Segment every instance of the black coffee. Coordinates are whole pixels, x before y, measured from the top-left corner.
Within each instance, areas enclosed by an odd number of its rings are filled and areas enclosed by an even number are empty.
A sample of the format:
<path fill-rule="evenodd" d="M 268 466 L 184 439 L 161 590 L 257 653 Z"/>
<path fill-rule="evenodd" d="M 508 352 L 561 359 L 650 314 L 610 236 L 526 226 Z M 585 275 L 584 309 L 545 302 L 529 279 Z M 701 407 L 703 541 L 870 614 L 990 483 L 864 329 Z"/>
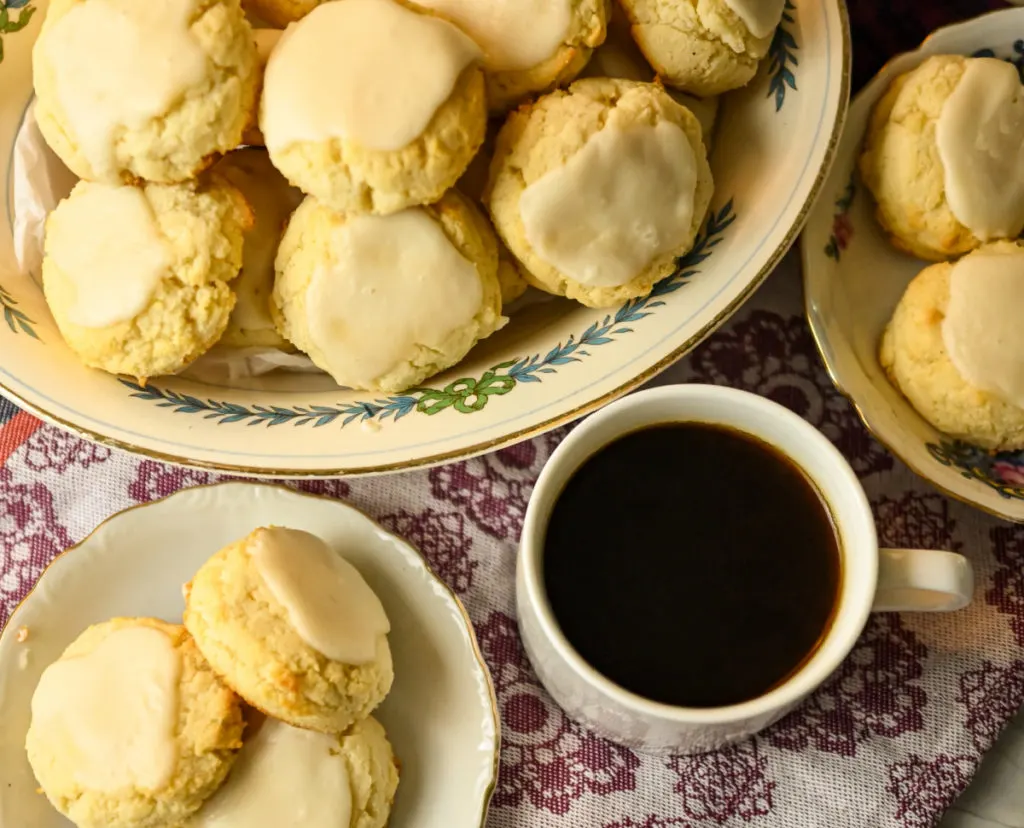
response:
<path fill-rule="evenodd" d="M 829 513 L 815 487 L 799 469 L 771 447 L 746 435 L 718 426 L 688 423 L 662 425 L 628 434 L 591 456 L 569 481 L 555 504 L 546 536 L 543 572 L 551 607 L 568 640 L 585 660 L 616 684 L 652 700 L 689 707 L 723 706 L 756 698 L 786 680 L 812 655 L 829 627 L 838 598 L 841 565 L 836 533 Z"/>

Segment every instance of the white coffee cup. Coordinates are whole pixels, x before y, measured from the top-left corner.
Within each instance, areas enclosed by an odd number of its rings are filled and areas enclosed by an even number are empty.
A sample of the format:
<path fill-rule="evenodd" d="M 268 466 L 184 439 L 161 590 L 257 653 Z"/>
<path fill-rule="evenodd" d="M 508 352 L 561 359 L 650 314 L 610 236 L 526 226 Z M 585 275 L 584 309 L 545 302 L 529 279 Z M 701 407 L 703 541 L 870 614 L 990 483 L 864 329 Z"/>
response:
<path fill-rule="evenodd" d="M 709 385 L 676 385 L 644 391 L 622 399 L 582 422 L 557 448 L 540 475 L 529 502 L 517 560 L 517 603 L 520 629 L 525 648 L 544 686 L 567 714 L 609 739 L 638 750 L 656 753 L 693 753 L 711 750 L 748 737 L 777 721 L 826 680 L 854 647 L 871 611 L 944 611 L 960 609 L 971 601 L 974 575 L 965 557 L 944 551 L 879 549 L 871 507 L 855 474 L 832 443 L 808 423 L 779 404 L 744 391 Z M 831 627 L 813 655 L 786 681 L 758 698 L 738 704 L 714 708 L 686 708 L 648 700 L 617 685 L 590 666 L 570 645 L 553 615 L 542 578 L 546 526 L 556 499 L 573 473 L 600 448 L 626 434 L 648 426 L 675 422 L 697 422 L 721 425 L 753 436 L 774 447 L 808 474 L 831 512 L 838 532 L 842 571 L 839 600 Z M 596 517 L 600 515 L 600 503 L 593 504 Z"/>

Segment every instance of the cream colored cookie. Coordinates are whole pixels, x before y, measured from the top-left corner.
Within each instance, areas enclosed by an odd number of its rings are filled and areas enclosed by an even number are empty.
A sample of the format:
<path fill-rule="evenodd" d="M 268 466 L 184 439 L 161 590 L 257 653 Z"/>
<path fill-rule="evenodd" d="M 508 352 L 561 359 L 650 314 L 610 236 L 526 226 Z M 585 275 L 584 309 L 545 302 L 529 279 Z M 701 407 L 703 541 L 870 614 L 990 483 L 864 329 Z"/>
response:
<path fill-rule="evenodd" d="M 488 218 L 474 208 L 473 213 L 487 225 L 481 232 L 483 238 L 494 238 L 497 246 L 498 266 L 497 274 L 501 289 L 502 306 L 510 304 L 522 296 L 529 286 L 518 262 L 501 239 L 496 236 Z M 498 130 L 497 122 L 492 122 L 483 145 L 457 184 L 457 189 L 476 204 L 482 203 L 485 191 Z"/>
<path fill-rule="evenodd" d="M 964 378 L 950 357 L 943 330 L 950 300 L 951 278 L 955 264 L 937 263 L 922 270 L 908 286 L 885 331 L 880 348 L 880 362 L 894 386 L 898 388 L 920 414 L 939 431 L 989 449 L 1004 450 L 1024 448 L 1024 410 L 995 394 L 977 387 Z M 982 255 L 1013 255 L 1021 268 L 1024 264 L 1024 248 L 1009 242 L 998 242 L 979 249 L 962 261 Z M 1019 321 L 1019 311 L 1013 309 L 1014 318 Z"/>
<path fill-rule="evenodd" d="M 754 77 L 761 59 L 767 54 L 776 27 L 781 19 L 785 0 L 626 0 L 620 0 L 629 19 L 632 36 L 662 82 L 701 97 L 716 95 L 744 86 Z"/>
<path fill-rule="evenodd" d="M 307 570 L 321 575 L 319 587 L 306 585 L 306 593 L 297 595 L 301 581 L 288 593 L 288 574 L 301 578 L 302 572 L 280 574 L 264 556 L 269 550 L 300 566 L 307 558 L 309 536 L 296 538 L 289 529 L 261 528 L 216 553 L 196 574 L 186 589 L 185 625 L 216 672 L 250 705 L 293 726 L 328 733 L 340 733 L 370 714 L 387 695 L 393 680 L 393 667 L 385 627 L 369 629 L 369 659 L 347 662 L 325 655 L 326 644 L 311 645 L 313 638 L 302 625 L 302 609 L 317 609 L 315 589 L 332 586 L 327 579 L 340 577 L 314 560 Z M 350 632 L 344 613 L 357 609 L 344 590 L 333 608 L 333 622 L 342 636 Z M 349 565 L 347 577 L 361 590 L 369 589 Z M 362 624 L 362 618 L 354 618 L 350 625 Z M 352 629 L 352 635 L 365 631 Z"/>
<path fill-rule="evenodd" d="M 521 264 L 531 285 L 556 295 L 564 295 L 592 307 L 606 307 L 649 293 L 655 283 L 672 272 L 676 259 L 691 248 L 709 204 L 714 189 L 697 118 L 655 84 L 606 79 L 587 79 L 575 82 L 567 91 L 557 91 L 512 114 L 499 135 L 486 201 L 498 233 Z"/>
<path fill-rule="evenodd" d="M 477 342 L 502 326 L 497 243 L 487 222 L 464 196 L 452 190 L 435 205 L 407 210 L 388 216 L 343 216 L 309 197 L 294 214 L 282 241 L 276 264 L 277 275 L 272 308 L 279 331 L 343 386 L 389 393 L 405 390 L 459 362 Z"/>
<path fill-rule="evenodd" d="M 320 6 L 288 30 L 271 54 L 265 76 L 259 123 L 274 164 L 297 187 L 335 209 L 347 213 L 389 214 L 411 206 L 433 203 L 459 179 L 484 139 L 487 107 L 478 47 L 455 26 L 434 16 L 414 11 L 393 0 L 342 0 Z"/>
<path fill-rule="evenodd" d="M 36 95 L 35 115 L 46 142 L 75 174 L 86 180 L 113 182 L 144 180 L 169 183 L 190 179 L 214 161 L 218 155 L 236 147 L 256 111 L 256 48 L 238 0 L 168 0 L 133 4 L 124 0 L 52 0 L 33 52 L 33 77 Z"/>
<path fill-rule="evenodd" d="M 215 170 L 240 191 L 252 210 L 254 222 L 245 235 L 241 273 L 232 285 L 236 298 L 236 303 L 219 343 L 226 346 L 272 348 L 291 351 L 295 348 L 277 333 L 270 311 L 270 303 L 275 277 L 274 262 L 282 234 L 290 216 L 302 200 L 302 194 L 290 185 L 272 165 L 266 151 L 249 147 L 230 153 L 218 164 Z"/>
<path fill-rule="evenodd" d="M 947 174 L 942 161 L 937 135 L 941 114 L 963 78 L 973 59 L 952 55 L 928 57 L 918 68 L 896 77 L 873 111 L 859 164 L 861 175 L 876 201 L 878 219 L 896 247 L 921 258 L 940 261 L 961 255 L 979 246 L 983 241 L 958 219 L 950 205 L 947 188 Z M 1021 227 L 1015 227 L 1009 238 L 1020 232 Z"/>
<path fill-rule="evenodd" d="M 373 717 L 355 723 L 342 737 L 298 729 L 270 718 L 252 723 L 244 746 L 226 784 L 188 824 L 186 828 L 292 828 L 300 814 L 303 828 L 383 828 L 388 820 L 398 783 L 398 773 L 392 750 L 384 729 Z"/>
<path fill-rule="evenodd" d="M 469 34 L 483 48 L 488 104 L 492 113 L 503 113 L 528 97 L 571 82 L 585 66 L 594 49 L 604 41 L 609 10 L 608 0 L 493 0 L 483 3 L 478 0 L 418 0 L 417 6 L 429 9 L 450 20 Z"/>
<path fill-rule="evenodd" d="M 164 828 L 190 817 L 223 782 L 242 744 L 243 720 L 239 699 L 215 676 L 183 626 L 145 618 L 120 618 L 90 627 L 44 673 L 33 697 L 31 722 L 26 739 L 27 757 L 44 793 L 57 810 L 81 828 Z"/>
<path fill-rule="evenodd" d="M 139 187 L 80 182 L 47 218 L 42 273 L 45 298 L 67 344 L 87 366 L 142 379 L 180 371 L 210 348 L 224 332 L 236 300 L 227 283 L 238 275 L 242 260 L 243 235 L 253 221 L 247 204 L 235 188 L 213 179 L 176 185 L 149 184 Z"/>

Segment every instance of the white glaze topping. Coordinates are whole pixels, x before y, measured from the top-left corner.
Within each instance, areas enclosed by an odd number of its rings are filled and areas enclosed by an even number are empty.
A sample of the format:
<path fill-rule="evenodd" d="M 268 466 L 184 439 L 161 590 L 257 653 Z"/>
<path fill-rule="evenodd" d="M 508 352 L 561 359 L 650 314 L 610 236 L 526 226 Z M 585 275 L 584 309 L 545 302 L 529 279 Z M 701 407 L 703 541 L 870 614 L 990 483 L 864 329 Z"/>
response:
<path fill-rule="evenodd" d="M 484 50 L 484 67 L 493 71 L 526 70 L 551 58 L 568 37 L 572 14 L 570 0 L 416 0 L 417 5 L 435 10 L 458 25 Z"/>
<path fill-rule="evenodd" d="M 153 211 L 142 190 L 135 187 L 82 182 L 76 187 L 73 197 L 62 202 L 50 217 L 47 226 L 46 253 L 74 289 L 74 300 L 67 310 L 68 321 L 87 328 L 101 328 L 130 320 L 148 307 L 158 284 L 168 275 L 171 258 L 170 247 L 160 232 Z"/>
<path fill-rule="evenodd" d="M 637 276 L 660 255 L 680 245 L 688 235 L 693 216 L 697 171 L 695 154 L 683 130 L 671 123 L 619 126 L 617 112 L 613 111 L 603 129 L 596 133 L 562 166 L 550 171 L 523 190 L 519 207 L 527 240 L 539 257 L 580 284 L 596 287 L 620 286 Z"/>
<path fill-rule="evenodd" d="M 279 527 L 258 530 L 249 542 L 250 555 L 262 579 L 273 596 L 284 608 L 291 624 L 306 643 L 330 659 L 348 664 L 364 664 L 374 661 L 381 638 L 390 631 L 390 625 L 380 600 L 354 567 L 321 539 L 307 532 Z"/>
<path fill-rule="evenodd" d="M 91 654 L 57 661 L 44 671 L 32 699 L 32 726 L 49 744 L 58 746 L 53 755 L 65 774 L 87 789 L 111 792 L 131 787 L 156 791 L 168 783 L 177 761 L 176 730 L 178 719 L 178 688 L 181 672 L 181 657 L 168 636 L 160 630 L 144 627 L 129 627 L 110 633 Z"/>
<path fill-rule="evenodd" d="M 268 307 L 275 276 L 275 258 L 286 221 L 302 200 L 302 193 L 292 186 L 273 166 L 265 152 L 250 149 L 238 151 L 227 156 L 218 169 L 243 195 L 251 208 L 254 218 L 253 226 L 245 233 L 242 268 L 239 277 L 231 283 L 237 299 L 232 315 L 232 323 L 248 331 L 274 330 L 274 324 Z"/>
<path fill-rule="evenodd" d="M 483 288 L 476 267 L 458 252 L 440 226 L 424 209 L 414 208 L 385 217 L 355 216 L 332 232 L 332 262 L 315 272 L 306 300 L 308 332 L 326 358 L 330 374 L 367 387 L 411 357 L 419 345 L 441 351 L 450 333 L 471 323 L 482 306 Z"/>
<path fill-rule="evenodd" d="M 943 106 L 936 127 L 936 143 L 944 170 L 946 199 L 954 216 L 980 239 L 1015 237 L 1024 227 L 1024 116 L 1024 89 L 1014 66 L 996 59 L 978 58 L 968 61 L 963 76 Z"/>
<path fill-rule="evenodd" d="M 268 717 L 253 737 L 247 739 L 225 784 L 192 820 L 188 828 L 343 828 L 351 823 L 351 788 L 346 761 L 340 753 L 337 737 L 295 728 Z"/>
<path fill-rule="evenodd" d="M 120 127 L 137 128 L 166 112 L 184 92 L 202 81 L 207 70 L 207 56 L 188 28 L 195 0 L 93 0 L 76 4 L 42 37 L 38 48 L 44 48 L 54 71 L 57 96 L 75 139 L 97 178 L 108 179 L 115 176 L 115 141 Z"/>
<path fill-rule="evenodd" d="M 455 26 L 440 19 L 412 11 L 391 0 L 342 0 L 321 5 L 302 20 L 288 28 L 271 55 L 265 75 L 260 125 L 270 151 L 281 150 L 296 142 L 349 139 L 376 150 L 399 150 L 422 134 L 441 105 L 448 100 L 462 71 L 479 56 L 479 48 Z"/>
<path fill-rule="evenodd" d="M 764 38 L 771 34 L 781 21 L 786 0 L 725 0 L 725 4 L 741 19 L 748 30 L 755 38 Z"/>
<path fill-rule="evenodd" d="M 1011 404 L 1024 408 L 1024 325 L 1021 321 L 1024 310 L 1024 251 L 1008 252 L 981 250 L 965 257 L 954 265 L 950 278 L 950 294 L 942 329 L 944 345 L 950 358 L 960 375 L 970 384 L 994 394 Z"/>

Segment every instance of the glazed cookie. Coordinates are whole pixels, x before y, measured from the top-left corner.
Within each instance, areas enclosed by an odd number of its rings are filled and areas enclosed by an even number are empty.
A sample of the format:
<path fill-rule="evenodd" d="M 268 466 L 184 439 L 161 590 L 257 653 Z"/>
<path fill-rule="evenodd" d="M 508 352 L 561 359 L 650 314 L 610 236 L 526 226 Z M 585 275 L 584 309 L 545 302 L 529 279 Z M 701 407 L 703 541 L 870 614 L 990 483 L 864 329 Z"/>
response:
<path fill-rule="evenodd" d="M 1020 323 L 1024 292 L 1024 246 L 1003 241 L 986 245 L 955 263 L 939 263 L 925 268 L 909 285 L 884 333 L 879 359 L 889 378 L 926 420 L 945 433 L 991 450 L 1015 450 L 1024 448 L 1024 328 Z"/>
<path fill-rule="evenodd" d="M 236 300 L 227 282 L 237 277 L 242 260 L 243 237 L 252 220 L 248 206 L 235 188 L 216 182 L 171 185 L 151 184 L 140 187 L 80 182 L 47 218 L 42 273 L 45 298 L 66 343 L 87 366 L 143 378 L 178 372 L 208 350 L 224 332 Z"/>
<path fill-rule="evenodd" d="M 327 733 L 341 733 L 374 710 L 389 692 L 394 676 L 387 634 L 391 627 L 380 601 L 356 569 L 322 540 L 304 531 L 272 527 L 259 529 L 215 554 L 199 571 L 186 588 L 185 625 L 216 672 L 252 707 L 294 726 Z"/>
<path fill-rule="evenodd" d="M 633 38 L 662 81 L 698 96 L 716 95 L 744 86 L 754 77 L 761 59 L 767 54 L 774 32 L 782 17 L 785 0 L 681 0 L 669 3 L 664 0 L 620 0 L 628 18 Z"/>
<path fill-rule="evenodd" d="M 988 240 L 1017 237 L 1024 228 L 1024 145 L 1019 138 L 1024 130 L 1024 89 L 1014 66 L 996 59 L 937 56 L 927 59 L 913 71 L 897 77 L 873 110 L 860 163 L 861 176 L 876 199 L 878 219 L 897 247 L 925 259 L 942 261 L 966 253 Z"/>
<path fill-rule="evenodd" d="M 35 113 L 41 132 L 52 149 L 76 175 L 87 180 L 115 183 L 143 180 L 173 184 L 193 177 L 223 153 L 237 147 L 256 110 L 256 51 L 251 31 L 237 0 L 163 0 L 159 2 L 126 2 L 122 0 L 52 0 L 33 52 L 33 74 L 36 96 Z"/>
<path fill-rule="evenodd" d="M 272 161 L 291 182 L 326 205 L 345 213 L 389 214 L 410 207 L 434 202 L 458 180 L 483 141 L 486 124 L 486 101 L 478 47 L 455 26 L 436 17 L 411 10 L 395 0 L 340 0 L 322 5 L 286 31 L 270 57 L 265 76 L 260 123 Z"/>
<path fill-rule="evenodd" d="M 389 393 L 405 390 L 459 362 L 478 341 L 504 325 L 497 271 L 497 244 L 487 223 L 464 197 L 452 190 L 433 206 L 409 209 L 386 217 L 342 215 L 309 198 L 295 213 L 284 236 L 276 263 L 277 276 L 271 309 L 280 332 L 343 386 Z"/>
<path fill-rule="evenodd" d="M 676 258 L 690 250 L 712 197 L 713 184 L 697 118 L 656 85 L 611 79 L 584 79 L 514 112 L 500 132 L 486 200 L 498 233 L 523 266 L 529 283 L 547 292 L 571 298 L 591 307 L 606 307 L 649 293 L 655 283 L 672 272 Z"/>
<path fill-rule="evenodd" d="M 30 765 L 45 794 L 57 810 L 81 828 L 163 828 L 189 818 L 223 782 L 241 745 L 244 724 L 239 699 L 214 675 L 183 626 L 142 618 L 116 619 L 88 628 L 43 674 L 33 696 L 26 749 Z"/>
<path fill-rule="evenodd" d="M 301 202 L 302 194 L 290 185 L 272 165 L 266 151 L 248 147 L 229 154 L 216 166 L 216 171 L 240 191 L 253 211 L 254 223 L 245 234 L 241 272 L 232 285 L 237 300 L 219 344 L 226 346 L 272 348 L 289 351 L 295 349 L 276 330 L 270 311 L 270 304 L 275 276 L 274 262 L 280 241 L 289 217 Z"/>
<path fill-rule="evenodd" d="M 383 828 L 388 820 L 398 783 L 398 774 L 392 750 L 383 727 L 372 716 L 357 723 L 341 737 L 294 728 L 272 718 L 254 725 L 255 734 L 249 737 L 226 784 L 188 824 L 185 828 L 229 828 L 235 826 L 250 828 L 287 828 L 296 824 L 296 814 L 303 814 L 303 828 Z"/>
<path fill-rule="evenodd" d="M 604 41 L 609 8 L 606 0 L 472 0 L 416 0 L 416 5 L 435 11 L 463 29 L 483 49 L 488 103 L 491 112 L 503 113 L 528 96 L 553 89 L 574 79 L 586 64 L 593 50 Z"/>

